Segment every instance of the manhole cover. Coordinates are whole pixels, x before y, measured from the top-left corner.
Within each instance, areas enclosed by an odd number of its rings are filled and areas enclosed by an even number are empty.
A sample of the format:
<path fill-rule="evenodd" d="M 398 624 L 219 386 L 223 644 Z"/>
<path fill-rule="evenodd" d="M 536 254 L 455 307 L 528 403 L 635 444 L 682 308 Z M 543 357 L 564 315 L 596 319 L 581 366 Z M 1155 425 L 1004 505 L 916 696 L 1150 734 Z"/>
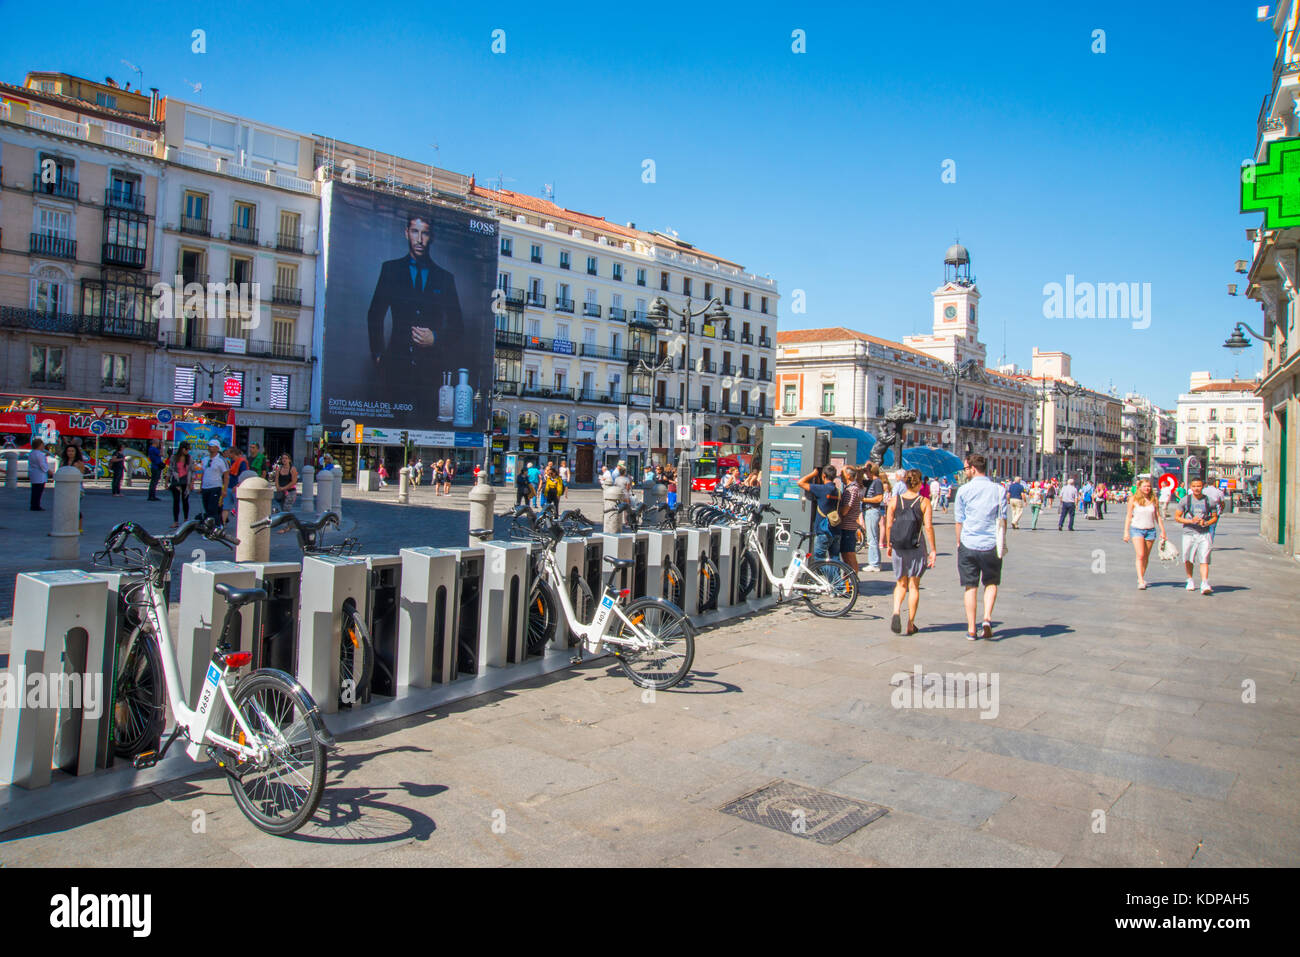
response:
<path fill-rule="evenodd" d="M 1039 598 L 1054 601 L 1074 601 L 1076 596 L 1072 594 L 1066 594 L 1046 592 L 1032 592 L 1025 595 L 1026 598 Z"/>
<path fill-rule="evenodd" d="M 721 811 L 767 827 L 826 845 L 833 844 L 876 820 L 887 812 L 887 808 L 780 780 L 743 796 L 722 807 Z"/>

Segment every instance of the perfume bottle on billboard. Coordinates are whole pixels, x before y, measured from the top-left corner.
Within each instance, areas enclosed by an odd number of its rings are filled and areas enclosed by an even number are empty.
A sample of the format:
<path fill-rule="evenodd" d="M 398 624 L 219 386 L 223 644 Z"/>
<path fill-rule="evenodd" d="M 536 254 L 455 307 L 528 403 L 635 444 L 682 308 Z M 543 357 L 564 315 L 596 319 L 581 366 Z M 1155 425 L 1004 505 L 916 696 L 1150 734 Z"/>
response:
<path fill-rule="evenodd" d="M 468 382 L 468 370 L 463 368 L 458 370 L 459 382 L 455 388 L 454 392 L 455 412 L 453 425 L 459 427 L 467 427 L 473 425 L 473 391 Z"/>
<path fill-rule="evenodd" d="M 443 375 L 443 384 L 439 391 L 438 414 L 438 421 L 447 422 L 453 420 L 454 410 L 454 389 L 451 383 L 451 373 L 446 371 Z"/>

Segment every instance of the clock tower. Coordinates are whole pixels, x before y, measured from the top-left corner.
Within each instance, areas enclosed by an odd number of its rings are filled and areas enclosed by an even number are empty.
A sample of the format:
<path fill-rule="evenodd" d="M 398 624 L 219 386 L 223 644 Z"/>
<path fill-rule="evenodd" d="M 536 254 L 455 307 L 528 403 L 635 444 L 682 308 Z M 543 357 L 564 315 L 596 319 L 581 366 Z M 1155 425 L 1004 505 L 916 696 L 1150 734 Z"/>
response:
<path fill-rule="evenodd" d="M 966 248 L 958 243 L 948 247 L 944 260 L 944 284 L 932 292 L 933 306 L 933 327 L 930 335 L 904 337 L 904 343 L 925 352 L 945 362 L 959 364 L 969 359 L 977 359 L 982 365 L 985 361 L 985 348 L 978 338 L 979 302 L 981 296 L 972 276 L 970 257 Z"/>

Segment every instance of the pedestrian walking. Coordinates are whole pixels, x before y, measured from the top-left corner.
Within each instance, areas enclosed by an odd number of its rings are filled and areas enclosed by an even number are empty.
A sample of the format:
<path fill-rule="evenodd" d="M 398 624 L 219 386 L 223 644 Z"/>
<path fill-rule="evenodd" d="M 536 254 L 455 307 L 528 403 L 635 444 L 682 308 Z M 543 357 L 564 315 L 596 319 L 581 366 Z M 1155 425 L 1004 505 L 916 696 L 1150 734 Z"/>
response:
<path fill-rule="evenodd" d="M 191 458 L 188 442 L 182 442 L 172 453 L 169 471 L 169 489 L 171 493 L 173 506 L 173 518 L 172 529 L 178 528 L 181 519 L 182 509 L 185 520 L 189 519 L 189 496 L 192 483 L 191 472 Z"/>
<path fill-rule="evenodd" d="M 1186 575 L 1186 590 L 1195 591 L 1194 574 L 1194 565 L 1199 563 L 1201 575 L 1201 593 L 1208 596 L 1213 593 L 1209 581 L 1210 556 L 1213 544 L 1212 528 L 1218 522 L 1220 511 L 1213 501 L 1204 494 L 1204 481 L 1198 477 L 1191 480 L 1190 491 L 1175 509 L 1175 518 L 1183 527 L 1182 552 Z"/>
<path fill-rule="evenodd" d="M 381 460 L 377 472 L 379 480 L 379 485 L 381 489 L 387 487 L 387 482 L 388 474 L 385 463 Z"/>
<path fill-rule="evenodd" d="M 838 533 L 832 535 L 832 527 L 838 526 L 840 517 L 839 510 L 840 489 L 836 479 L 837 472 L 834 466 L 828 465 L 814 470 L 798 480 L 798 486 L 814 498 L 816 511 L 813 522 L 814 542 L 813 556 L 815 560 L 838 556 L 840 540 Z"/>
<path fill-rule="evenodd" d="M 571 472 L 567 460 L 562 461 L 559 471 L 559 475 L 563 486 L 563 490 L 562 497 L 567 498 L 569 490 L 568 488 L 571 480 Z"/>
<path fill-rule="evenodd" d="M 949 510 L 949 506 L 952 492 L 952 485 L 947 476 L 945 476 L 940 484 L 939 506 L 946 514 Z"/>
<path fill-rule="evenodd" d="M 1044 491 L 1040 483 L 1035 482 L 1029 492 L 1029 504 L 1031 515 L 1031 530 L 1036 530 L 1038 520 L 1043 507 L 1044 497 Z"/>
<path fill-rule="evenodd" d="M 248 462 L 242 450 L 232 445 L 226 450 L 225 455 L 228 465 L 228 481 L 223 495 L 222 516 L 221 525 L 226 526 L 236 511 L 237 505 L 236 489 L 244 473 L 249 471 Z"/>
<path fill-rule="evenodd" d="M 200 461 L 196 470 L 201 496 L 204 514 L 219 526 L 222 522 L 222 506 L 227 490 L 229 479 L 229 462 L 222 454 L 219 441 L 215 439 L 209 441 L 207 453 Z M 327 456 L 322 461 L 322 469 L 326 468 Z"/>
<path fill-rule="evenodd" d="M 992 617 L 1002 573 L 1003 555 L 1006 550 L 1005 532 L 1007 515 L 1007 497 L 1002 488 L 988 480 L 986 473 L 987 461 L 983 454 L 975 453 L 967 459 L 967 472 L 971 477 L 957 492 L 954 515 L 958 548 L 957 560 L 960 584 L 963 588 L 968 640 L 977 640 L 976 617 L 980 585 L 984 586 L 982 638 L 993 638 Z"/>
<path fill-rule="evenodd" d="M 252 472 L 259 477 L 264 477 L 266 473 L 266 464 L 267 458 L 264 452 L 257 443 L 251 443 L 248 460 L 248 465 Z"/>
<path fill-rule="evenodd" d="M 1079 491 L 1075 487 L 1073 477 L 1061 488 L 1060 495 L 1061 503 L 1058 524 L 1058 531 L 1062 530 L 1068 517 L 1070 531 L 1074 532 L 1074 523 L 1076 510 L 1079 498 Z"/>
<path fill-rule="evenodd" d="M 529 485 L 531 489 L 531 505 L 536 508 L 541 508 L 541 471 L 536 465 L 534 461 L 529 461 L 527 465 L 527 476 Z"/>
<path fill-rule="evenodd" d="M 532 487 L 529 478 L 529 471 L 527 467 L 517 469 L 515 480 L 516 490 L 516 499 L 515 506 L 517 507 L 522 504 L 529 504 L 532 496 Z"/>
<path fill-rule="evenodd" d="M 881 540 L 881 521 L 885 507 L 885 487 L 880 475 L 880 470 L 876 463 L 872 462 L 863 467 L 867 477 L 865 492 L 862 501 L 862 520 L 866 535 L 868 549 L 866 571 L 879 572 L 881 556 L 880 546 Z"/>
<path fill-rule="evenodd" d="M 44 511 L 41 503 L 44 491 L 48 481 L 50 466 L 50 461 L 44 450 L 44 442 L 39 438 L 33 438 L 28 459 L 28 479 L 31 486 L 30 505 L 30 511 Z"/>
<path fill-rule="evenodd" d="M 164 466 L 164 462 L 159 440 L 151 439 L 146 450 L 146 454 L 150 464 L 150 480 L 147 497 L 147 501 L 158 501 L 157 488 L 160 481 Z"/>
<path fill-rule="evenodd" d="M 1156 542 L 1157 526 L 1159 531 L 1159 541 L 1164 542 L 1167 536 L 1163 519 L 1150 479 L 1143 479 L 1138 484 L 1137 492 L 1129 499 L 1126 513 L 1123 540 L 1133 542 L 1139 591 L 1147 588 L 1145 577 L 1151 550 Z"/>
<path fill-rule="evenodd" d="M 126 458 L 120 442 L 114 442 L 113 449 L 109 458 L 109 467 L 111 478 L 111 495 L 117 497 L 122 496 L 122 482 L 125 470 Z"/>
<path fill-rule="evenodd" d="M 926 569 L 934 567 L 937 553 L 933 527 L 933 506 L 931 500 L 919 492 L 924 480 L 919 470 L 910 469 L 904 475 L 904 489 L 900 495 L 890 499 L 884 523 L 885 531 L 883 546 L 887 555 L 891 554 L 896 580 L 893 598 L 893 611 L 890 628 L 895 634 L 904 633 L 901 619 L 903 602 L 907 602 L 906 635 L 917 634 L 916 617 L 919 605 L 919 582 Z"/>
<path fill-rule="evenodd" d="M 612 484 L 620 493 L 620 500 L 631 503 L 632 498 L 633 478 L 628 474 L 626 463 L 620 459 L 615 469 Z"/>
<path fill-rule="evenodd" d="M 454 460 L 449 458 L 444 462 L 443 479 L 443 494 L 447 496 L 451 496 L 451 488 L 456 470 Z"/>
<path fill-rule="evenodd" d="M 555 465 L 552 463 L 547 465 L 543 481 L 543 496 L 546 504 L 555 506 L 557 511 L 560 499 L 565 491 L 565 485 Z"/>
<path fill-rule="evenodd" d="M 855 575 L 858 571 L 857 551 L 857 535 L 861 515 L 864 489 L 858 480 L 857 470 L 850 466 L 842 470 L 843 486 L 839 505 L 840 521 L 831 532 L 839 534 L 839 557 L 854 570 Z"/>
<path fill-rule="evenodd" d="M 286 453 L 281 455 L 272 472 L 272 477 L 274 482 L 273 505 L 278 506 L 279 511 L 293 508 L 298 478 L 298 473 L 292 462 L 291 457 Z M 285 526 L 279 530 L 284 533 L 289 529 Z"/>
<path fill-rule="evenodd" d="M 1013 529 L 1018 529 L 1025 505 L 1025 487 L 1020 476 L 1016 476 L 1014 480 L 1007 489 L 1010 512 L 1010 524 Z"/>

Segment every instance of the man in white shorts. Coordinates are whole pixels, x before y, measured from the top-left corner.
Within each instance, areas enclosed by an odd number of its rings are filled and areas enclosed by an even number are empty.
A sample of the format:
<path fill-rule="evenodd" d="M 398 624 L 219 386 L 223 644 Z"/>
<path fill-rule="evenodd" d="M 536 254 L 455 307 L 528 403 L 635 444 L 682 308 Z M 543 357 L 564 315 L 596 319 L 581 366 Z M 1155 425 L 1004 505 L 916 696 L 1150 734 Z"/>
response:
<path fill-rule="evenodd" d="M 1194 565 L 1199 563 L 1201 574 L 1201 594 L 1206 595 L 1213 594 L 1208 580 L 1211 550 L 1213 543 L 1212 529 L 1219 519 L 1220 511 L 1214 502 L 1204 494 L 1204 482 L 1197 477 L 1190 483 L 1190 492 L 1179 504 L 1175 510 L 1175 518 L 1183 527 L 1182 552 L 1187 578 L 1185 588 L 1189 591 L 1195 590 L 1194 575 Z"/>

